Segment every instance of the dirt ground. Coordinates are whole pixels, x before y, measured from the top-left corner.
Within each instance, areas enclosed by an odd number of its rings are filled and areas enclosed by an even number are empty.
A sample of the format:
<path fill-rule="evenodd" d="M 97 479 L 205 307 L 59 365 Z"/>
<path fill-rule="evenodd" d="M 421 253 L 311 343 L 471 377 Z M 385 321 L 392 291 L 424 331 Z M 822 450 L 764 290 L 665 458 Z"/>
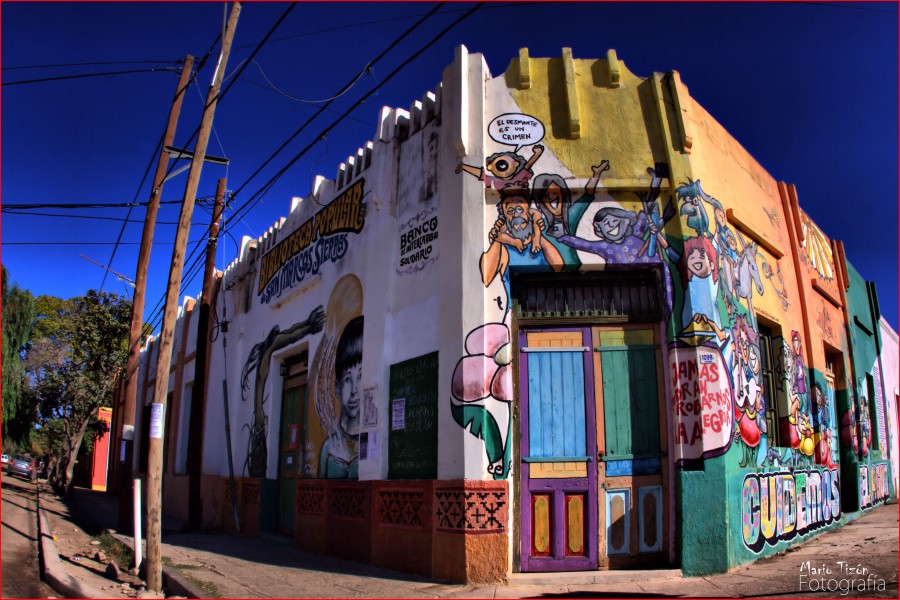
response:
<path fill-rule="evenodd" d="M 41 484 L 41 502 L 51 530 L 58 546 L 60 560 L 70 575 L 102 591 L 111 598 L 136 598 L 145 588 L 144 582 L 138 577 L 128 572 L 132 564 L 120 564 L 125 561 L 110 544 L 110 536 L 104 535 L 105 531 L 88 516 L 73 512 L 65 500 L 58 497 L 46 484 Z M 110 566 L 114 562 L 117 568 Z"/>

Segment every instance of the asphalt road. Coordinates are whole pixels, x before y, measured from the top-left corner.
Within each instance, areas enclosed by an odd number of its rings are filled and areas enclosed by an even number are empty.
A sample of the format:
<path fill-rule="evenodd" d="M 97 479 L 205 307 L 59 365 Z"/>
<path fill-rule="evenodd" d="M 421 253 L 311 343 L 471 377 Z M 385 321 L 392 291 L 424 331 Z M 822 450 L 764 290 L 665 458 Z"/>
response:
<path fill-rule="evenodd" d="M 52 588 L 40 580 L 37 543 L 38 539 L 35 484 L 3 473 L 0 482 L 0 497 L 2 497 L 2 569 L 0 573 L 2 580 L 2 598 L 54 598 L 59 597 Z"/>

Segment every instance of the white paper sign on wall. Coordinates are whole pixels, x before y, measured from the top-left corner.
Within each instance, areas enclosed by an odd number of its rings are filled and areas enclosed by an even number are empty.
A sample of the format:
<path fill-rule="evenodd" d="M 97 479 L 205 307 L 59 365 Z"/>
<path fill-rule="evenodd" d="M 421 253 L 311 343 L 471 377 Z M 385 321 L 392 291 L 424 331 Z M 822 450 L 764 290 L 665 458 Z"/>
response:
<path fill-rule="evenodd" d="M 151 406 L 149 436 L 152 439 L 162 439 L 163 435 L 163 420 L 165 405 L 160 403 L 153 403 Z"/>

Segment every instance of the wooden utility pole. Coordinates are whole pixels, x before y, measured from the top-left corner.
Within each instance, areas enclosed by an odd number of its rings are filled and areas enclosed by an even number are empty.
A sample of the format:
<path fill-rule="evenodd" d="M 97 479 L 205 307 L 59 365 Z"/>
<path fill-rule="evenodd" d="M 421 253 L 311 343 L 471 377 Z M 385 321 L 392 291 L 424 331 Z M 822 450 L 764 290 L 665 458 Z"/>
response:
<path fill-rule="evenodd" d="M 126 366 L 122 442 L 125 446 L 123 461 L 118 467 L 119 529 L 126 532 L 132 523 L 131 484 L 135 413 L 137 397 L 137 381 L 146 290 L 146 282 L 150 255 L 161 194 L 168 164 L 169 155 L 165 149 L 173 143 L 184 95 L 193 66 L 194 56 L 186 55 L 175 95 L 173 99 L 154 178 L 150 199 L 145 218 L 135 280 L 132 318 Z M 141 532 L 134 532 L 137 538 Z"/>
<path fill-rule="evenodd" d="M 188 527 L 197 531 L 202 525 L 201 473 L 202 467 L 202 436 L 204 408 L 206 391 L 207 357 L 210 317 L 210 307 L 212 299 L 213 280 L 215 276 L 215 259 L 219 226 L 225 203 L 226 179 L 218 179 L 218 184 L 209 235 L 196 338 L 195 372 L 190 409 L 188 455 L 189 492 L 188 501 Z"/>
<path fill-rule="evenodd" d="M 202 168 L 208 143 L 219 92 L 231 47 L 241 6 L 240 2 L 235 2 L 232 7 L 223 37 L 221 53 L 208 94 L 184 195 L 172 257 L 162 329 L 159 338 L 158 362 L 153 404 L 151 408 L 147 488 L 147 584 L 149 590 L 159 592 L 162 586 L 161 543 L 161 514 L 162 492 L 163 450 L 165 412 L 175 324 L 185 255 L 185 249 Z"/>

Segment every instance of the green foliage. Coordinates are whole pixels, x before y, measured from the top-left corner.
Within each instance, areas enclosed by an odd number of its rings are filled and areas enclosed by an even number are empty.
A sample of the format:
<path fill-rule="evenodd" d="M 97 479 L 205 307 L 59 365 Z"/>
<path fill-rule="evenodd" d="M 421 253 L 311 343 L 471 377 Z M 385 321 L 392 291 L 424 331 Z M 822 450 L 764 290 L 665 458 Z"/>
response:
<path fill-rule="evenodd" d="M 127 569 L 134 564 L 134 556 L 133 552 L 130 548 L 108 532 L 105 531 L 99 535 L 94 537 L 95 540 L 100 542 L 100 550 L 103 552 L 118 565 L 124 569 Z"/>
<path fill-rule="evenodd" d="M 35 302 L 30 292 L 23 290 L 14 284 L 10 287 L 8 270 L 2 266 L 2 308 L 3 312 L 2 327 L 2 413 L 4 439 L 18 448 L 27 445 L 29 434 L 33 425 L 34 415 L 27 400 L 29 386 L 23 360 L 32 331 L 35 313 Z"/>
<path fill-rule="evenodd" d="M 91 290 L 86 295 L 67 300 L 44 296 L 37 298 L 38 316 L 35 331 L 40 337 L 34 336 L 26 363 L 38 398 L 39 444 L 55 459 L 51 482 L 59 488 L 70 488 L 74 462 L 86 432 L 89 440 L 93 440 L 93 432 L 106 432 L 106 427 L 97 420 L 98 409 L 103 406 L 111 406 L 116 379 L 126 361 L 132 307 L 130 301 L 121 296 Z"/>
<path fill-rule="evenodd" d="M 33 338 L 54 340 L 58 337 L 65 337 L 67 321 L 67 317 L 73 310 L 73 300 L 62 299 L 54 296 L 40 295 L 35 300 L 36 320 L 34 326 Z"/>

